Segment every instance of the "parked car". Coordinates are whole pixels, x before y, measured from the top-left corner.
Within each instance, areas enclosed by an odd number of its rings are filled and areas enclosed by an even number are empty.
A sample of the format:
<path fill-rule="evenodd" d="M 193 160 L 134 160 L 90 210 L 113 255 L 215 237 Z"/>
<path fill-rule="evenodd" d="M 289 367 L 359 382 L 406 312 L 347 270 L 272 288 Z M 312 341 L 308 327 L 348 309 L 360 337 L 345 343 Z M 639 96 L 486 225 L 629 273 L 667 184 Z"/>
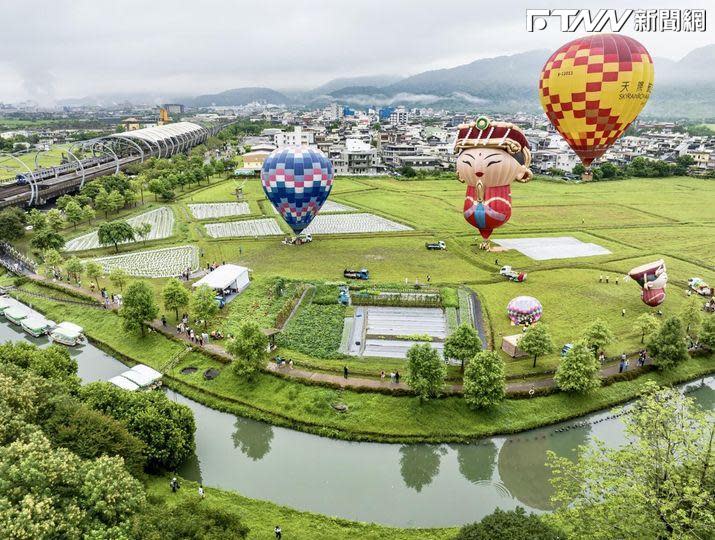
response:
<path fill-rule="evenodd" d="M 427 242 L 424 246 L 429 250 L 446 250 L 446 243 L 443 241 L 438 241 L 436 242 Z"/>
<path fill-rule="evenodd" d="M 346 269 L 344 270 L 343 275 L 346 278 L 350 279 L 369 280 L 369 272 L 367 268 L 363 268 L 358 270 Z"/>

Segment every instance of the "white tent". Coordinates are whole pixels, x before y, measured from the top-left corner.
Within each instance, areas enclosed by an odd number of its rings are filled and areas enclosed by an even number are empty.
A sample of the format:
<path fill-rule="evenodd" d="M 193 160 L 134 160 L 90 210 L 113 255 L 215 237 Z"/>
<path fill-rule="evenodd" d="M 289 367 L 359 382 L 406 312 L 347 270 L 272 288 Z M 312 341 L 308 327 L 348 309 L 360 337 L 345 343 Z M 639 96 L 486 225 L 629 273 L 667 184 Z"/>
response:
<path fill-rule="evenodd" d="M 118 376 L 113 377 L 107 381 L 125 390 L 134 391 L 138 390 L 140 388 L 138 384 L 126 378 L 121 375 L 116 375 Z"/>
<path fill-rule="evenodd" d="M 218 267 L 193 284 L 193 288 L 206 285 L 215 290 L 219 291 L 223 291 L 227 289 L 234 289 L 239 292 L 246 288 L 249 283 L 249 275 L 248 268 L 231 264 L 225 264 Z"/>

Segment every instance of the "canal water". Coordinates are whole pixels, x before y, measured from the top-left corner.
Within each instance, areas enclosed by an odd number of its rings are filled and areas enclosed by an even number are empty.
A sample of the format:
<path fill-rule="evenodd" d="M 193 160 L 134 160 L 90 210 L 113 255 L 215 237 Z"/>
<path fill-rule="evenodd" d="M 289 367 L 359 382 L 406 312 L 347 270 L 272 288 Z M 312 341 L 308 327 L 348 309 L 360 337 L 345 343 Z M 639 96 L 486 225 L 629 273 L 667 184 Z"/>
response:
<path fill-rule="evenodd" d="M 551 491 L 548 469 L 545 464 L 547 450 L 572 459 L 576 456 L 576 448 L 598 438 L 613 446 L 625 443 L 622 422 L 608 411 L 569 422 L 508 437 L 495 437 L 472 444 L 416 444 L 406 445 L 347 442 L 320 437 L 273 426 L 213 410 L 168 390 L 170 399 L 191 407 L 196 419 L 196 455 L 178 471 L 184 477 L 202 482 L 208 486 L 235 490 L 249 497 L 268 500 L 295 508 L 350 519 L 406 527 L 454 526 L 478 520 L 496 508 L 511 509 L 519 505 L 534 511 L 548 511 Z M 109 379 L 127 369 L 122 363 L 91 345 L 69 350 L 78 361 L 80 377 L 86 382 Z M 711 377 L 688 385 L 692 397 L 706 410 L 715 409 L 715 378 Z M 26 339 L 41 346 L 47 345 L 47 338 L 32 339 L 18 328 L 0 318 L 0 341 Z"/>

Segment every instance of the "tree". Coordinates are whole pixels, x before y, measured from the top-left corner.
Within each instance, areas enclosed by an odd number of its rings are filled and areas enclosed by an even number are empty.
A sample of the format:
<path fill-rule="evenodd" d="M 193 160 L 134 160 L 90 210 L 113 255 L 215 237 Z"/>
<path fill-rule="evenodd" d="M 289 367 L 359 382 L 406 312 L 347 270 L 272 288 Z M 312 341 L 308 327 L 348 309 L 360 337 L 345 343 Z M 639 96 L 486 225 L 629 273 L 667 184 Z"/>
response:
<path fill-rule="evenodd" d="M 162 291 L 164 306 L 167 310 L 173 310 L 175 313 L 177 321 L 179 317 L 179 310 L 189 305 L 190 299 L 190 293 L 182 283 L 182 282 L 175 278 L 171 278 L 167 282 Z"/>
<path fill-rule="evenodd" d="M 641 335 L 641 343 L 645 343 L 645 338 L 653 334 L 660 326 L 660 321 L 653 315 L 649 313 L 644 313 L 636 319 L 633 326 L 633 330 L 637 333 Z"/>
<path fill-rule="evenodd" d="M 148 237 L 152 229 L 152 226 L 150 222 L 143 222 L 134 228 L 135 234 L 140 238 L 141 238 L 145 246 Z"/>
<path fill-rule="evenodd" d="M 0 498 L 3 507 L 0 513 L 0 528 L 6 538 L 128 538 L 131 517 L 145 505 L 145 495 L 141 484 L 127 472 L 120 458 L 103 456 L 93 460 L 82 460 L 67 449 L 53 447 L 47 437 L 38 430 L 0 449 Z"/>
<path fill-rule="evenodd" d="M 129 280 L 129 276 L 124 269 L 119 267 L 111 268 L 108 278 L 113 285 L 117 287 L 123 292 L 123 288 Z"/>
<path fill-rule="evenodd" d="M 95 382 L 81 387 L 80 396 L 83 403 L 95 410 L 107 415 L 124 424 L 129 432 L 145 444 L 145 455 L 148 469 L 153 471 L 164 470 L 173 470 L 193 454 L 195 447 L 194 435 L 196 427 L 192 411 L 187 406 L 173 402 L 163 392 L 128 392 L 109 383 Z"/>
<path fill-rule="evenodd" d="M 131 225 L 125 221 L 115 221 L 103 223 L 98 227 L 98 237 L 100 244 L 105 245 L 113 244 L 117 253 L 119 243 L 133 241 L 135 237 L 135 232 Z"/>
<path fill-rule="evenodd" d="M 70 195 L 63 195 L 59 197 L 58 197 L 55 202 L 55 207 L 64 212 L 67 206 L 70 202 L 74 201 L 74 198 Z"/>
<path fill-rule="evenodd" d="M 498 352 L 492 351 L 480 351 L 467 364 L 463 380 L 463 391 L 465 400 L 469 406 L 475 409 L 493 406 L 502 400 L 505 394 L 505 384 L 504 363 Z"/>
<path fill-rule="evenodd" d="M 49 268 L 53 270 L 57 270 L 62 264 L 64 260 L 58 250 L 52 249 L 47 249 L 43 254 L 43 258 L 45 265 Z"/>
<path fill-rule="evenodd" d="M 543 322 L 535 325 L 530 326 L 518 343 L 518 348 L 527 354 L 533 357 L 533 367 L 536 367 L 537 358 L 546 354 L 552 353 L 555 347 L 547 327 Z"/>
<path fill-rule="evenodd" d="M 125 198 L 119 190 L 112 190 L 108 196 L 108 206 L 111 212 L 116 212 L 120 209 L 124 207 L 125 203 Z"/>
<path fill-rule="evenodd" d="M 583 336 L 588 346 L 592 348 L 595 354 L 597 354 L 599 350 L 603 350 L 605 346 L 613 342 L 615 338 L 610 328 L 603 320 L 599 318 L 591 324 Z"/>
<path fill-rule="evenodd" d="M 267 336 L 262 332 L 260 328 L 255 322 L 247 321 L 240 326 L 234 339 L 229 342 L 227 348 L 228 352 L 233 356 L 232 368 L 235 374 L 240 377 L 252 380 L 257 372 L 264 368 L 268 358 L 268 349 L 269 341 Z"/>
<path fill-rule="evenodd" d="M 558 388 L 565 392 L 586 393 L 600 386 L 601 382 L 599 376 L 599 362 L 592 350 L 583 342 L 578 342 L 570 349 L 556 370 L 555 379 Z"/>
<path fill-rule="evenodd" d="M 464 371 L 465 365 L 482 347 L 482 343 L 474 327 L 470 324 L 462 323 L 445 341 L 443 354 L 445 358 L 453 358 L 461 361 L 461 370 Z"/>
<path fill-rule="evenodd" d="M 653 358 L 653 364 L 661 370 L 669 369 L 682 362 L 688 359 L 688 351 L 686 343 L 686 335 L 681 321 L 676 315 L 665 320 L 658 331 L 653 335 L 647 344 L 647 349 L 649 353 Z"/>
<path fill-rule="evenodd" d="M 165 182 L 160 179 L 151 179 L 148 184 L 148 190 L 155 195 L 155 200 L 158 200 L 158 195 L 164 193 L 168 189 Z"/>
<path fill-rule="evenodd" d="M 680 313 L 680 317 L 685 327 L 685 331 L 692 342 L 697 343 L 698 336 L 701 329 L 703 317 L 703 310 L 700 298 L 695 296 L 691 296 L 686 303 Z"/>
<path fill-rule="evenodd" d="M 98 279 L 103 275 L 104 270 L 102 266 L 98 263 L 93 261 L 88 261 L 85 267 L 85 272 L 88 278 L 95 280 L 98 289 L 99 287 L 99 283 Z"/>
<path fill-rule="evenodd" d="M 25 233 L 25 225 L 27 222 L 26 217 L 24 212 L 17 208 L 11 208 L 0 211 L 0 240 L 10 241 L 14 241 L 23 237 Z"/>
<path fill-rule="evenodd" d="M 416 176 L 417 174 L 415 170 L 415 169 L 410 166 L 404 166 L 399 169 L 398 168 L 399 175 L 400 174 L 406 178 L 412 178 Z"/>
<path fill-rule="evenodd" d="M 558 540 L 564 537 L 557 529 L 546 523 L 537 515 L 532 513 L 527 514 L 524 508 L 517 506 L 515 510 L 505 511 L 498 508 L 491 514 L 487 515 L 479 522 L 466 525 L 461 528 L 454 540 L 516 540 L 520 539 L 539 540 Z"/>
<path fill-rule="evenodd" d="M 91 224 L 93 219 L 96 217 L 96 212 L 90 205 L 86 204 L 82 207 L 82 218 L 87 221 Z"/>
<path fill-rule="evenodd" d="M 107 219 L 109 213 L 113 207 L 109 197 L 109 193 L 103 188 L 105 187 L 100 187 L 94 199 L 95 208 L 99 211 L 104 212 L 105 216 L 105 219 Z"/>
<path fill-rule="evenodd" d="M 81 206 L 75 201 L 71 200 L 65 207 L 65 215 L 68 221 L 76 228 L 77 224 L 84 220 L 84 214 Z"/>
<path fill-rule="evenodd" d="M 27 214 L 27 220 L 28 224 L 32 226 L 33 230 L 37 231 L 43 229 L 47 227 L 47 217 L 45 213 L 33 207 Z"/>
<path fill-rule="evenodd" d="M 700 343 L 706 346 L 711 350 L 715 350 L 715 317 L 709 316 L 703 324 L 701 333 L 700 338 Z"/>
<path fill-rule="evenodd" d="M 40 229 L 36 229 L 33 233 L 31 241 L 31 245 L 42 252 L 49 249 L 60 250 L 65 246 L 65 240 L 63 236 L 47 227 Z"/>
<path fill-rule="evenodd" d="M 83 459 L 92 459 L 105 455 L 122 457 L 128 470 L 136 477 L 141 475 L 146 461 L 144 443 L 129 433 L 125 425 L 110 417 L 92 409 L 72 399 L 65 399 L 56 404 L 49 419 L 43 423 L 43 430 L 55 445 L 64 447 Z"/>
<path fill-rule="evenodd" d="M 66 261 L 65 265 L 65 269 L 68 275 L 68 279 L 73 279 L 79 283 L 81 274 L 84 272 L 84 265 L 78 257 L 74 256 Z"/>
<path fill-rule="evenodd" d="M 216 299 L 216 293 L 212 288 L 206 285 L 201 285 L 195 289 L 191 297 L 190 306 L 191 304 L 191 311 L 195 319 L 204 320 L 204 326 L 208 325 L 208 321 L 217 313 L 219 308 Z"/>
<path fill-rule="evenodd" d="M 561 528 L 568 538 L 592 538 L 596 540 L 619 538 L 709 538 L 712 531 L 715 502 L 711 492 L 715 485 L 714 448 L 715 424 L 687 398 L 676 389 L 660 389 L 650 380 L 646 385 L 639 401 L 624 418 L 626 439 L 630 443 L 612 448 L 599 444 L 584 448 L 576 463 L 550 453 L 549 466 L 553 469 L 555 493 L 552 499 L 557 510 L 545 519 Z M 638 519 L 626 519 L 635 515 Z"/>
<path fill-rule="evenodd" d="M 124 328 L 127 330 L 133 330 L 140 329 L 142 337 L 145 335 L 145 324 L 153 320 L 157 317 L 159 311 L 155 301 L 152 289 L 144 281 L 138 281 L 133 283 L 129 286 L 126 294 L 124 295 L 123 304 L 119 314 L 124 320 Z"/>
<path fill-rule="evenodd" d="M 59 209 L 53 208 L 46 213 L 47 221 L 47 227 L 54 232 L 58 232 L 64 227 L 65 221 L 63 216 Z"/>
<path fill-rule="evenodd" d="M 250 529 L 242 522 L 238 514 L 226 508 L 210 506 L 195 498 L 182 500 L 174 505 L 164 505 L 150 507 L 135 519 L 132 538 L 139 540 L 221 540 L 229 538 L 238 540 L 247 538 Z"/>
<path fill-rule="evenodd" d="M 406 380 L 407 384 L 412 388 L 422 401 L 431 397 L 438 397 L 444 385 L 444 381 L 446 374 L 446 367 L 437 350 L 427 343 L 419 343 L 412 346 L 407 352 L 407 360 L 408 374 Z"/>

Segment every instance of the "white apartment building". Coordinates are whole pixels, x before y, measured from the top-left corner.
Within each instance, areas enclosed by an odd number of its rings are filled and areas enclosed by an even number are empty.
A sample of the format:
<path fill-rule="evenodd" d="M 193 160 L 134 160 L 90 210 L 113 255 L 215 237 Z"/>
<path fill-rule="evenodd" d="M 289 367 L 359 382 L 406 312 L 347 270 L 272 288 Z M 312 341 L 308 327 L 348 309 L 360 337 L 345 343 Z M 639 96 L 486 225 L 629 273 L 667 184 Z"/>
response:
<path fill-rule="evenodd" d="M 379 160 L 376 149 L 369 144 L 357 139 L 346 139 L 344 145 L 335 145 L 330 148 L 329 155 L 334 167 L 335 174 L 352 175 L 373 175 L 378 172 L 379 164 Z"/>
<path fill-rule="evenodd" d="M 403 107 L 399 107 L 393 111 L 390 115 L 389 119 L 390 123 L 396 125 L 407 124 L 409 118 L 409 114 L 407 110 Z"/>
<path fill-rule="evenodd" d="M 314 145 L 315 139 L 315 134 L 313 131 L 303 130 L 301 126 L 296 126 L 292 132 L 286 132 L 280 131 L 274 135 L 274 143 L 277 147 L 290 146 L 300 146 L 305 145 L 309 146 Z"/>

